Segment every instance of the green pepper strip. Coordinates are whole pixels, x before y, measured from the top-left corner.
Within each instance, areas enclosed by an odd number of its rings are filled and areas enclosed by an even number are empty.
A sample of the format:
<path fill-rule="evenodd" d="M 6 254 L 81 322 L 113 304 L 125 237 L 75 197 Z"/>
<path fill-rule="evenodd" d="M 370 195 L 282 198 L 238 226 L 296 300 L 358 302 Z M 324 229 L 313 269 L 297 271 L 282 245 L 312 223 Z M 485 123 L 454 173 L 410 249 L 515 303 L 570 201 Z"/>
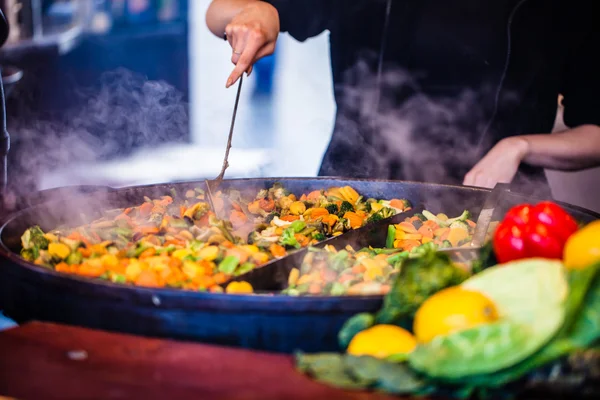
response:
<path fill-rule="evenodd" d="M 386 241 L 386 247 L 392 249 L 390 248 L 394 248 L 394 244 L 396 233 L 396 227 L 393 225 L 389 225 L 388 228 L 388 233 Z"/>

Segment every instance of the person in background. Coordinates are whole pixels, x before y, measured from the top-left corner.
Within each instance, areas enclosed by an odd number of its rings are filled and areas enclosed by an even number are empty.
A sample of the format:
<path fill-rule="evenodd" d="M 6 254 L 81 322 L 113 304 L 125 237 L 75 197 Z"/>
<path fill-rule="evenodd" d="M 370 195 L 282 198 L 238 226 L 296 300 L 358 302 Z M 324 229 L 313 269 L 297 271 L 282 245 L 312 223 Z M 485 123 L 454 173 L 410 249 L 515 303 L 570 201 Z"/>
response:
<path fill-rule="evenodd" d="M 328 29 L 337 111 L 334 131 L 318 175 L 411 180 L 428 180 L 428 170 L 443 167 L 443 182 L 492 188 L 496 183 L 516 183 L 545 182 L 544 168 L 562 170 L 578 170 L 600 165 L 600 0 L 488 0 L 419 0 L 214 0 L 205 15 L 208 28 L 220 38 L 225 34 L 232 48 L 232 61 L 235 66 L 225 86 L 230 87 L 258 60 L 273 53 L 279 32 L 286 32 L 301 42 Z M 411 142 L 418 143 L 425 152 L 437 146 L 440 161 L 414 165 L 386 154 L 386 144 L 394 139 L 358 115 L 353 123 L 346 89 L 350 82 L 356 86 L 381 85 L 381 77 L 398 67 L 412 76 L 410 84 L 395 89 L 379 86 L 380 95 L 377 100 L 389 112 L 406 113 L 407 103 L 423 97 L 431 100 L 458 98 L 466 89 L 476 93 L 475 101 L 481 109 L 471 120 L 456 121 L 462 126 L 447 131 L 462 132 L 465 138 L 445 137 L 424 122 L 413 127 Z M 555 120 L 558 94 L 563 95 L 565 131 L 550 135 Z M 359 62 L 367 65 L 368 74 L 351 74 Z M 440 152 L 439 147 L 447 144 L 447 152 Z M 462 158 L 463 151 L 476 156 Z M 466 148 L 453 148 L 459 142 Z"/>

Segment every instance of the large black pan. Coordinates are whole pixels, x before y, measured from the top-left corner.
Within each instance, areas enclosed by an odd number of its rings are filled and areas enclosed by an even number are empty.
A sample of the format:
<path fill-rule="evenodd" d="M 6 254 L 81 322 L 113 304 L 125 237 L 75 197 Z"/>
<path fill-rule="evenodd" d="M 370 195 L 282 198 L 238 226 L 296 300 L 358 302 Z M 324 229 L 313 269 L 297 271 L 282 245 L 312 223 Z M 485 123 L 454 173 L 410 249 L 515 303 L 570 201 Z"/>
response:
<path fill-rule="evenodd" d="M 381 297 L 316 297 L 292 298 L 280 295 L 228 295 L 182 291 L 169 289 L 150 289 L 119 285 L 60 274 L 53 271 L 24 261 L 17 255 L 20 247 L 20 237 L 27 227 L 39 223 L 45 230 L 64 224 L 78 224 L 84 221 L 81 213 L 92 219 L 101 209 L 132 205 L 142 202 L 144 196 L 154 197 L 166 194 L 173 188 L 182 191 L 192 188 L 203 188 L 204 184 L 191 182 L 137 187 L 116 190 L 102 189 L 84 195 L 65 195 L 53 200 L 46 199 L 7 218 L 0 231 L 0 309 L 19 323 L 36 319 L 150 336 L 199 341 L 273 351 L 289 352 L 300 349 L 307 351 L 328 351 L 336 349 L 336 333 L 346 319 L 357 312 L 374 311 L 381 305 Z M 256 179 L 223 181 L 223 186 L 253 192 L 279 182 L 296 194 L 332 186 L 350 185 L 365 196 L 381 198 L 408 198 L 413 204 L 423 206 L 436 212 L 459 213 L 467 207 L 477 214 L 489 190 L 460 187 L 401 182 L 327 179 Z M 580 220 L 589 221 L 600 217 L 592 212 L 570 206 L 566 206 Z M 531 200 L 517 195 L 512 195 L 505 206 Z M 347 238 L 356 243 L 356 232 Z M 271 265 L 267 270 L 276 271 L 276 265 Z"/>

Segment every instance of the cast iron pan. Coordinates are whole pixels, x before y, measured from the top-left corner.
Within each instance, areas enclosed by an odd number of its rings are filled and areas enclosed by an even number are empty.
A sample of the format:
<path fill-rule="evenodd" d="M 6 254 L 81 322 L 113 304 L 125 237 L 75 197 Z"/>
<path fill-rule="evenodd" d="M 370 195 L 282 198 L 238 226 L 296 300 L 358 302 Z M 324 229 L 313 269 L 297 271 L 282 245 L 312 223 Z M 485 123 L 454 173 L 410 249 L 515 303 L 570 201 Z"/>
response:
<path fill-rule="evenodd" d="M 46 199 L 9 217 L 0 230 L 0 309 L 19 323 L 35 319 L 156 337 L 163 337 L 281 352 L 303 350 L 308 352 L 337 350 L 337 331 L 349 317 L 359 312 L 374 312 L 380 307 L 382 299 L 377 296 L 355 297 L 289 297 L 281 295 L 228 295 L 164 289 L 151 289 L 120 285 L 61 274 L 24 261 L 17 255 L 20 248 L 20 237 L 26 228 L 38 223 L 45 231 L 66 223 L 76 225 L 84 222 L 83 213 L 89 218 L 96 217 L 101 209 L 137 205 L 147 196 L 152 198 L 167 194 L 174 187 L 178 192 L 205 187 L 203 182 L 171 183 L 113 190 L 105 189 L 82 195 L 69 194 L 54 200 Z M 333 186 L 350 185 L 364 196 L 379 198 L 407 198 L 413 204 L 438 212 L 457 214 L 468 208 L 477 215 L 489 190 L 451 186 L 404 182 L 353 180 L 327 178 L 287 179 L 248 179 L 223 181 L 223 188 L 233 188 L 254 193 L 279 181 L 289 190 L 297 194 Z M 337 245 L 343 244 L 342 237 L 355 246 L 358 239 L 366 243 L 377 238 L 369 235 L 370 229 L 366 228 L 337 238 Z M 572 206 L 566 206 L 577 218 L 586 221 L 597 219 L 597 214 Z M 510 200 L 516 204 L 530 199 L 515 195 Z M 267 275 L 264 288 L 279 281 Z M 284 259 L 268 268 L 276 273 L 278 265 L 287 265 Z M 258 277 L 254 283 L 261 286 Z"/>

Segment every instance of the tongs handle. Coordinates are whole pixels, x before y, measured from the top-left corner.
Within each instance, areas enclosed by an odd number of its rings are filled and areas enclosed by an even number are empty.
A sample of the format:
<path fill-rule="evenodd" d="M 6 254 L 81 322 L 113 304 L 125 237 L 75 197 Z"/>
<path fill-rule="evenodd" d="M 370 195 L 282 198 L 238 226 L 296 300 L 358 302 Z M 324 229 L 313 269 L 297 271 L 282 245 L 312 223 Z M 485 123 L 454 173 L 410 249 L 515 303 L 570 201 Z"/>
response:
<path fill-rule="evenodd" d="M 471 244 L 472 247 L 481 247 L 485 244 L 485 239 L 495 211 L 499 203 L 507 192 L 510 192 L 510 184 L 498 183 L 487 197 L 485 201 L 476 223 L 476 227 Z"/>

